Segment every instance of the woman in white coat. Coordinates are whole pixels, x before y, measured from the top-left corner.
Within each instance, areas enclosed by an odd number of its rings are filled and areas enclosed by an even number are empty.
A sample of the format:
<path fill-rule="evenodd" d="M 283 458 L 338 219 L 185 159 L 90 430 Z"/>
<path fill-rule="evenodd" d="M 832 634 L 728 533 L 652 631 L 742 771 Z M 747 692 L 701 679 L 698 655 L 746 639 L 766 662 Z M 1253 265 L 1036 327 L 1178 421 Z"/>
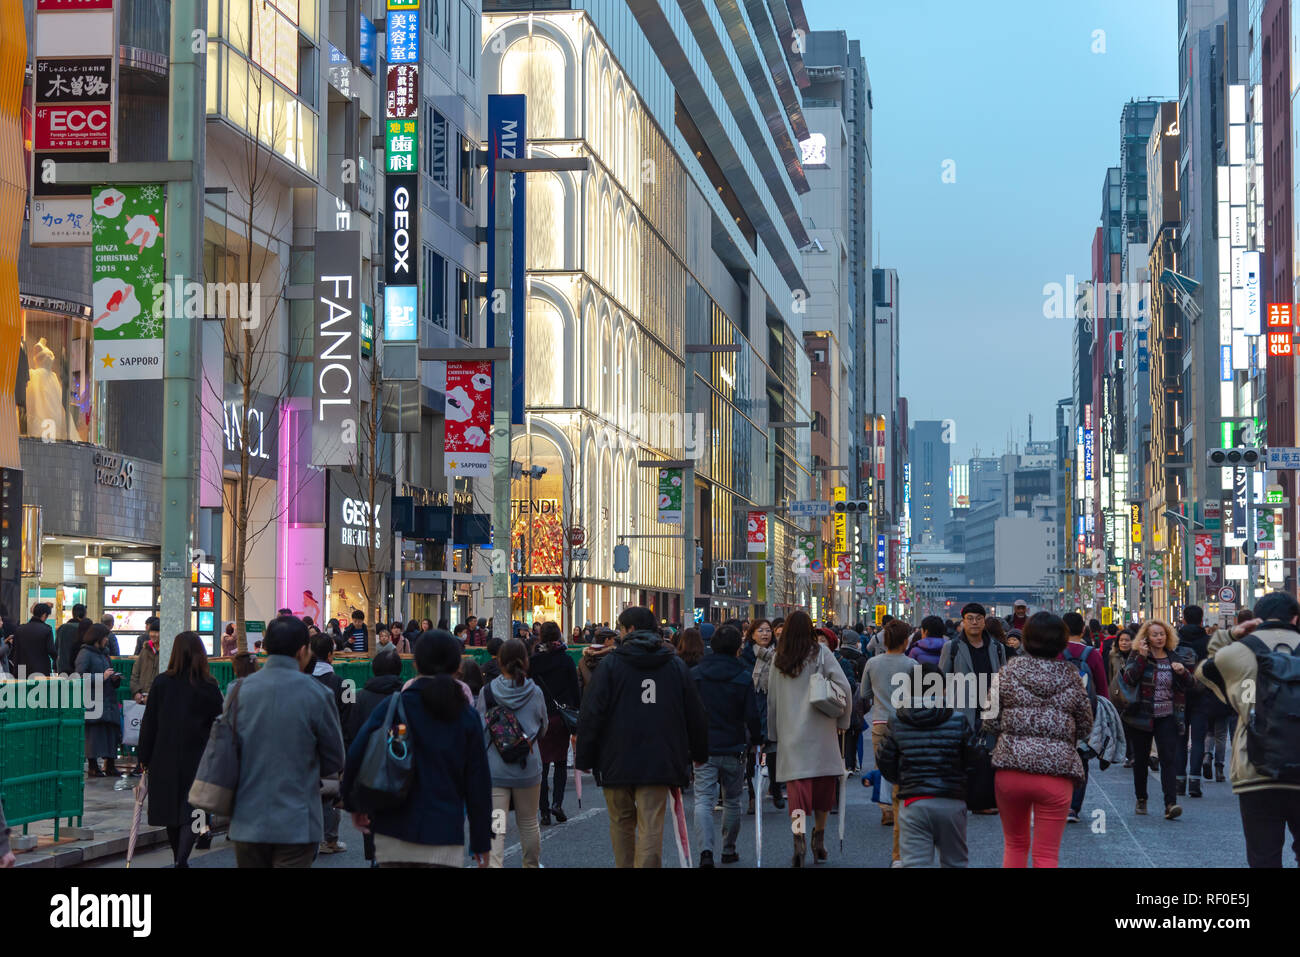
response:
<path fill-rule="evenodd" d="M 824 839 L 827 816 L 836 801 L 837 786 L 845 773 L 839 734 L 848 729 L 851 719 L 852 688 L 832 652 L 816 640 L 810 617 L 800 610 L 788 617 L 778 643 L 768 687 L 768 738 L 777 743 L 776 781 L 786 784 L 794 841 L 793 867 L 803 867 L 806 852 L 805 823 L 808 813 L 814 816 L 812 843 L 814 860 L 819 864 L 827 859 Z M 813 704 L 814 677 L 819 675 L 841 693 L 844 707 L 836 718 Z"/>

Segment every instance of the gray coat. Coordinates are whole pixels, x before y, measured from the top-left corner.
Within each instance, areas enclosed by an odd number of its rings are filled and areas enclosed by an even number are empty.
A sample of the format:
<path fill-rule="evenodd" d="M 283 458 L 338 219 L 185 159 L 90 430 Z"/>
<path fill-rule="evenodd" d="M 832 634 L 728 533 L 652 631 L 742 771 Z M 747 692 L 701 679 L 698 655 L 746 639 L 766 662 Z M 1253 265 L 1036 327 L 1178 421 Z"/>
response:
<path fill-rule="evenodd" d="M 1086 742 L 1087 746 L 1106 764 L 1122 763 L 1126 754 L 1126 738 L 1123 723 L 1118 711 L 1109 699 L 1098 695 L 1097 700 L 1097 709 L 1092 729 Z"/>
<path fill-rule="evenodd" d="M 963 632 L 959 632 L 958 636 L 947 641 L 941 652 L 938 667 L 943 674 L 968 675 L 975 671 L 971 655 L 971 649 Z M 990 663 L 994 674 L 998 673 L 1007 662 L 1006 647 L 988 632 L 984 631 L 982 640 L 989 649 Z M 965 711 L 973 726 L 977 728 L 981 726 L 981 709 L 977 707 L 967 707 Z"/>
<path fill-rule="evenodd" d="M 120 674 L 100 683 L 94 679 L 113 667 L 107 654 L 92 644 L 82 644 L 75 655 L 74 674 L 82 675 L 87 687 L 85 720 L 87 724 L 101 723 L 120 727 L 122 719 L 121 705 L 117 698 L 117 689 L 122 679 Z"/>
<path fill-rule="evenodd" d="M 825 715 L 810 705 L 810 685 L 813 674 L 819 671 L 843 691 L 846 699 L 851 700 L 852 692 L 847 678 L 832 652 L 824 645 L 819 644 L 815 655 L 811 656 L 798 676 L 791 678 L 773 664 L 769 677 L 767 737 L 776 743 L 777 764 L 775 781 L 783 782 L 828 776 L 843 776 L 844 762 L 837 732 L 849 729 L 852 716 L 851 706 L 836 720 Z"/>
<path fill-rule="evenodd" d="M 477 709 L 484 720 L 484 738 L 493 787 L 512 788 L 525 788 L 541 783 L 542 765 L 538 742 L 548 726 L 548 717 L 545 697 L 531 678 L 526 678 L 522 685 L 517 686 L 504 676 L 498 676 L 481 690 L 476 703 Z M 486 719 L 487 708 L 485 690 L 490 687 L 496 703 L 513 710 L 525 736 L 534 742 L 523 766 L 506 763 L 493 743 Z"/>
<path fill-rule="evenodd" d="M 231 841 L 284 844 L 318 844 L 323 838 L 320 780 L 342 771 L 345 755 L 337 706 L 328 687 L 300 670 L 296 660 L 284 655 L 270 655 L 260 670 L 240 682 L 232 716 L 240 747 L 240 776 L 229 833 Z M 232 711 L 228 696 L 225 711 Z"/>

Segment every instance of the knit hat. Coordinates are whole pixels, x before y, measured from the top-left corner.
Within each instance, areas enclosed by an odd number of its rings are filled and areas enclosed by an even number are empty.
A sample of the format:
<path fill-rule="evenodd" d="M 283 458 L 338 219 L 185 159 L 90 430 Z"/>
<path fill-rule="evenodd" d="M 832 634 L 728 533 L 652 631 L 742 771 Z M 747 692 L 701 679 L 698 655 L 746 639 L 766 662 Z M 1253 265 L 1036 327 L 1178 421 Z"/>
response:
<path fill-rule="evenodd" d="M 826 639 L 827 646 L 833 653 L 838 648 L 839 640 L 834 631 L 828 627 L 823 627 L 818 630 L 818 634 Z"/>
<path fill-rule="evenodd" d="M 715 627 L 713 623 L 709 622 L 702 622 L 699 626 L 699 630 L 702 638 L 706 643 L 710 641 L 715 631 Z"/>
<path fill-rule="evenodd" d="M 841 633 L 841 642 L 844 646 L 856 648 L 860 646 L 860 636 L 857 631 L 850 628 L 844 628 Z"/>

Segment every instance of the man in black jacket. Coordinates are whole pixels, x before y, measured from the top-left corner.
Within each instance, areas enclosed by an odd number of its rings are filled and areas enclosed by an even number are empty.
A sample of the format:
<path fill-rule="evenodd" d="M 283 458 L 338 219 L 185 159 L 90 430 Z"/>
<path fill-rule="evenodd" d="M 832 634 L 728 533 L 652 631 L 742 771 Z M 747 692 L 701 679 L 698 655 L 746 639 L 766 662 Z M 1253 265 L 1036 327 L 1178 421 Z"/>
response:
<path fill-rule="evenodd" d="M 942 867 L 966 867 L 968 860 L 966 833 L 967 811 L 966 805 L 967 773 L 975 765 L 978 743 L 974 730 L 964 712 L 924 696 L 898 708 L 889 720 L 876 757 L 882 776 L 894 784 L 899 801 L 900 867 L 930 867 L 937 847 Z M 922 675 L 939 673 L 935 665 L 923 664 Z"/>
<path fill-rule="evenodd" d="M 56 643 L 57 671 L 61 674 L 71 674 L 75 664 L 75 659 L 79 646 L 80 624 L 86 614 L 86 606 L 82 604 L 74 604 L 72 611 L 72 616 L 69 620 L 59 627 L 56 633 Z"/>
<path fill-rule="evenodd" d="M 609 810 L 611 839 L 616 867 L 660 867 L 664 816 L 671 788 L 679 788 L 688 783 L 692 759 L 698 769 L 709 757 L 708 717 L 685 664 L 659 635 L 656 618 L 647 608 L 632 606 L 621 612 L 617 623 L 622 640 L 595 672 L 581 704 L 575 761 L 577 769 L 594 771 Z"/>
<path fill-rule="evenodd" d="M 745 750 L 749 743 L 762 744 L 761 724 L 751 671 L 739 657 L 742 641 L 741 632 L 729 624 L 717 629 L 712 640 L 712 650 L 690 671 L 708 717 L 708 762 L 695 773 L 695 821 L 700 849 L 700 867 L 712 867 L 715 831 L 713 816 L 720 783 L 725 797 L 723 823 L 722 864 L 734 863 L 739 860 L 736 845 L 741 823 L 741 796 L 744 791 Z"/>
<path fill-rule="evenodd" d="M 48 676 L 57 658 L 55 635 L 46 621 L 52 610 L 48 603 L 37 603 L 32 610 L 32 618 L 25 624 L 18 627 L 11 639 L 12 643 L 9 659 L 9 670 L 16 677 Z"/>
<path fill-rule="evenodd" d="M 1186 729 L 1180 739 L 1176 765 L 1178 773 L 1176 783 L 1177 794 L 1198 798 L 1202 797 L 1201 779 L 1206 733 L 1214 720 L 1224 720 L 1230 712 L 1202 683 L 1197 682 L 1186 692 Z M 1196 605 L 1188 605 L 1182 611 L 1183 624 L 1178 628 L 1179 642 L 1174 654 L 1191 673 L 1206 659 L 1211 636 L 1203 627 L 1203 609 Z"/>

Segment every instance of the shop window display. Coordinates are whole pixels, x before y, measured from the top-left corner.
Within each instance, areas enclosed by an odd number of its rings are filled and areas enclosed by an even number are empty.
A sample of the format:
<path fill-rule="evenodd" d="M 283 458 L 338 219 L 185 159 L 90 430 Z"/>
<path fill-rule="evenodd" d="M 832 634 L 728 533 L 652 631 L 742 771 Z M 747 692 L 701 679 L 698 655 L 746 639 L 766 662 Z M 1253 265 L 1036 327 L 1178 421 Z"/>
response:
<path fill-rule="evenodd" d="M 51 441 L 91 442 L 94 398 L 92 326 L 90 322 L 67 316 L 24 311 L 24 328 L 16 386 L 20 435 Z"/>

